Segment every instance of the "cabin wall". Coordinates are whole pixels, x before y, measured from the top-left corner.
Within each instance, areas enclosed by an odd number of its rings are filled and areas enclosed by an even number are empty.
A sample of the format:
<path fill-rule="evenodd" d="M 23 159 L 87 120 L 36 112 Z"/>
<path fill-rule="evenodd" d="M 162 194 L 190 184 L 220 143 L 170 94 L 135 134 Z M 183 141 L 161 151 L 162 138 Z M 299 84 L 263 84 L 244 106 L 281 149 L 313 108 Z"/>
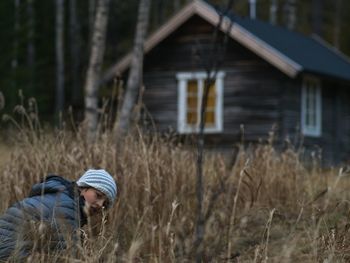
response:
<path fill-rule="evenodd" d="M 332 110 L 334 122 L 332 122 L 334 133 L 334 142 L 333 151 L 335 156 L 335 160 L 343 162 L 349 162 L 350 158 L 350 103 L 349 105 L 350 97 L 350 85 L 345 85 L 339 84 L 332 82 L 327 82 L 327 86 L 331 92 L 332 87 L 336 87 L 334 90 L 335 96 L 334 94 L 333 111 Z M 327 121 L 326 119 L 323 126 L 329 127 L 330 123 L 326 123 Z"/>
<path fill-rule="evenodd" d="M 254 142 L 267 139 L 272 130 L 276 135 L 275 145 L 284 146 L 286 141 L 297 148 L 302 144 L 308 148 L 307 152 L 314 151 L 317 155 L 322 147 L 323 159 L 330 163 L 334 163 L 340 160 L 345 160 L 350 153 L 350 128 L 349 87 L 342 87 L 326 78 L 322 79 L 322 136 L 318 138 L 304 137 L 300 136 L 301 89 L 302 83 L 301 77 L 293 80 L 244 47 L 231 39 L 227 41 L 227 49 L 223 60 L 218 59 L 220 66 L 219 70 L 225 71 L 224 85 L 223 112 L 224 127 L 222 133 L 206 135 L 208 144 L 229 148 L 242 139 L 246 142 Z M 145 90 L 143 98 L 147 113 L 158 131 L 177 131 L 178 91 L 176 74 L 180 72 L 187 72 L 204 71 L 210 59 L 211 51 L 213 47 L 211 43 L 213 32 L 213 27 L 200 18 L 195 16 L 159 44 L 145 56 L 144 67 L 144 82 Z"/>
<path fill-rule="evenodd" d="M 286 77 L 280 72 L 269 64 L 242 46 L 232 40 L 229 40 L 224 58 L 219 69 L 225 72 L 224 85 L 224 109 L 223 113 L 224 129 L 222 133 L 207 136 L 212 143 L 221 145 L 232 144 L 242 139 L 249 141 L 257 141 L 262 138 L 266 139 L 273 127 L 279 128 L 281 119 L 280 105 L 281 91 L 280 86 L 282 81 L 287 81 Z M 198 17 L 194 17 L 178 30 L 152 50 L 145 58 L 144 72 L 144 81 L 146 90 L 144 94 L 144 102 L 159 131 L 177 130 L 177 86 L 176 73 L 183 72 L 204 71 L 210 57 L 212 45 L 207 43 L 212 39 L 213 27 Z"/>
<path fill-rule="evenodd" d="M 322 133 L 320 137 L 301 136 L 300 117 L 301 119 L 301 94 L 302 78 L 300 77 L 295 82 L 291 82 L 285 86 L 285 91 L 282 100 L 282 114 L 283 118 L 282 123 L 282 131 L 283 137 L 288 139 L 293 146 L 297 148 L 303 145 L 306 159 L 310 157 L 310 153 L 313 153 L 316 158 L 322 158 L 322 161 L 325 165 L 336 164 L 340 162 L 346 162 L 350 155 L 350 107 L 348 102 L 350 98 L 350 91 L 349 87 L 343 86 L 333 80 L 325 78 L 320 78 L 322 90 Z"/>

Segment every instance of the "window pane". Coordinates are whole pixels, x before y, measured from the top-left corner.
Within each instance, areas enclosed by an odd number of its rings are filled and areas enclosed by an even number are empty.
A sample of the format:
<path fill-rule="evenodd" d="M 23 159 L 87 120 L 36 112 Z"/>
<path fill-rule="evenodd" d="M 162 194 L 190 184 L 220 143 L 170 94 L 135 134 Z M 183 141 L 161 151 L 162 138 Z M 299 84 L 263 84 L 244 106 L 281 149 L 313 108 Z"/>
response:
<path fill-rule="evenodd" d="M 308 115 L 307 124 L 308 126 L 312 126 L 312 120 L 313 116 L 312 118 L 313 112 L 312 113 L 313 106 L 312 91 L 310 85 L 310 83 L 308 83 L 309 85 L 307 89 L 307 95 L 308 105 L 307 109 Z"/>
<path fill-rule="evenodd" d="M 207 105 L 206 103 L 207 110 L 210 109 L 216 108 L 215 107 L 215 97 L 213 96 L 209 96 L 207 99 Z"/>
<path fill-rule="evenodd" d="M 306 95 L 306 125 L 310 128 L 314 127 L 315 125 L 315 102 L 314 89 L 311 82 L 307 82 Z"/>
<path fill-rule="evenodd" d="M 304 95 L 303 99 L 304 105 L 303 103 L 304 109 L 304 122 L 303 124 L 306 130 L 304 130 L 305 133 L 314 135 L 315 132 L 316 134 L 321 124 L 319 122 L 319 103 L 320 95 L 319 90 L 320 90 L 318 82 L 313 80 L 304 80 L 304 91 L 303 95 Z"/>
<path fill-rule="evenodd" d="M 208 96 L 206 104 L 206 108 L 205 123 L 206 127 L 215 126 L 215 114 L 216 98 L 215 81 L 211 82 L 209 87 Z M 205 81 L 205 86 L 207 83 L 207 81 Z"/>
<path fill-rule="evenodd" d="M 209 96 L 215 96 L 215 81 L 211 83 L 209 87 Z M 205 88 L 207 83 L 207 81 L 204 82 L 204 87 L 202 88 Z"/>
<path fill-rule="evenodd" d="M 188 94 L 194 95 L 198 96 L 198 85 L 197 80 L 189 80 L 187 83 L 187 90 Z"/>
<path fill-rule="evenodd" d="M 198 118 L 198 83 L 197 79 L 192 79 L 187 82 L 187 124 L 192 125 L 193 125 L 197 124 Z"/>
<path fill-rule="evenodd" d="M 309 88 L 308 86 L 305 86 L 305 122 L 306 126 L 308 126 L 310 121 L 310 117 L 309 112 L 310 109 L 309 104 L 310 106 L 309 97 Z M 305 84 L 307 85 L 307 83 Z"/>
<path fill-rule="evenodd" d="M 193 112 L 187 112 L 187 124 L 197 124 L 197 112 L 195 111 Z"/>
<path fill-rule="evenodd" d="M 197 96 L 188 96 L 187 99 L 187 108 L 192 109 L 197 109 L 198 101 L 198 100 Z"/>
<path fill-rule="evenodd" d="M 208 97 L 207 100 L 207 105 L 206 103 L 207 110 L 210 109 L 211 109 L 215 108 L 216 98 L 215 86 L 215 82 L 213 82 L 209 87 Z M 207 83 L 206 80 L 205 83 Z"/>
<path fill-rule="evenodd" d="M 206 114 L 206 119 L 205 117 L 206 124 L 205 122 L 206 126 L 214 126 L 215 124 L 215 112 L 213 111 L 207 111 Z"/>
<path fill-rule="evenodd" d="M 180 100 L 179 107 L 179 125 L 179 131 L 185 133 L 192 132 L 198 132 L 200 117 L 201 104 L 202 96 L 206 88 L 208 88 L 207 92 L 206 111 L 205 116 L 203 116 L 206 127 L 206 132 L 212 132 L 221 131 L 222 125 L 218 118 L 218 112 L 222 107 L 218 108 L 217 102 L 221 102 L 222 93 L 223 77 L 224 73 L 220 72 L 217 79 L 212 82 L 206 87 L 206 80 L 204 72 L 192 73 L 179 73 L 177 77 L 179 84 L 178 88 L 180 92 L 179 95 Z M 218 99 L 220 94 L 220 100 Z"/>
<path fill-rule="evenodd" d="M 311 110 L 310 108 L 311 114 L 311 123 L 310 123 L 313 128 L 316 126 L 316 89 L 314 85 L 313 85 L 311 89 Z"/>

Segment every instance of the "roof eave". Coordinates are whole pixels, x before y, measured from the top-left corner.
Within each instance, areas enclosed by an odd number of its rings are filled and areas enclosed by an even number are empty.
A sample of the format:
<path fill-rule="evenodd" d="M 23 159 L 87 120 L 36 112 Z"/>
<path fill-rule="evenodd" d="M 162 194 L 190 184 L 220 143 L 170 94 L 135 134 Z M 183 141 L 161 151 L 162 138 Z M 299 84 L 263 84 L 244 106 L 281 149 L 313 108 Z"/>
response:
<path fill-rule="evenodd" d="M 236 23 L 232 24 L 232 20 L 226 17 L 222 21 L 220 29 L 224 32 L 227 33 L 235 40 L 253 52 L 276 67 L 290 77 L 295 78 L 298 73 L 302 71 L 302 66 L 292 60 L 275 49 L 271 46 L 248 31 L 238 24 Z M 210 23 L 214 25 L 218 24 L 220 19 L 220 15 L 210 6 L 202 2 L 202 5 L 198 5 L 197 14 Z"/>
<path fill-rule="evenodd" d="M 198 1 L 194 1 L 187 5 L 183 10 L 179 12 L 175 15 L 166 23 L 153 33 L 145 42 L 144 49 L 144 53 L 146 54 L 160 42 L 173 32 L 193 15 L 196 13 L 196 6 L 198 5 Z M 109 69 L 107 71 L 102 78 L 102 82 L 108 81 L 116 75 L 119 75 L 125 71 L 130 65 L 132 56 L 132 52 L 127 53 L 121 60 Z"/>
<path fill-rule="evenodd" d="M 232 20 L 226 17 L 222 21 L 220 30 L 230 35 L 235 40 L 259 56 L 273 65 L 291 78 L 295 78 L 299 72 L 303 70 L 302 66 L 297 63 L 286 56 L 236 23 L 232 24 Z M 162 26 L 146 40 L 145 44 L 144 53 L 148 53 L 154 47 L 168 36 L 195 14 L 198 15 L 208 22 L 215 26 L 219 23 L 220 16 L 214 8 L 200 0 L 195 0 L 185 7 Z M 116 64 L 109 69 L 104 75 L 101 82 L 108 81 L 116 75 L 123 73 L 129 66 L 133 54 L 130 52 L 125 56 Z"/>

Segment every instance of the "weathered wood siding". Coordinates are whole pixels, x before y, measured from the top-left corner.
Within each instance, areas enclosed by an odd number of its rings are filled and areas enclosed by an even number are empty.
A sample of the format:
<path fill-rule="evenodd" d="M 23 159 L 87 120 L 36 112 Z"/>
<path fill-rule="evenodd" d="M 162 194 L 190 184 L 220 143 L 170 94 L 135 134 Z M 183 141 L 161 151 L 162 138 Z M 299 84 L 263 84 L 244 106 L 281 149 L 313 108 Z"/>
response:
<path fill-rule="evenodd" d="M 350 161 L 350 85 L 338 85 L 337 102 L 336 100 L 337 106 L 336 110 L 337 118 L 336 136 L 338 139 L 338 144 L 337 148 L 339 149 L 338 152 L 341 153 L 340 160 L 348 162 Z"/>
<path fill-rule="evenodd" d="M 343 162 L 348 160 L 350 156 L 350 109 L 349 105 L 350 97 L 350 88 L 347 86 L 342 86 L 334 80 L 319 76 L 321 82 L 322 94 L 322 133 L 320 137 L 301 136 L 300 117 L 301 119 L 301 96 L 302 76 L 293 82 L 289 82 L 285 87 L 285 91 L 282 98 L 282 133 L 284 138 L 288 138 L 291 143 L 298 148 L 301 145 L 305 147 L 308 156 L 312 151 L 317 158 L 321 154 L 324 164 L 335 164 L 339 162 Z"/>
<path fill-rule="evenodd" d="M 279 124 L 281 118 L 279 109 L 281 93 L 280 84 L 285 75 L 237 43 L 232 40 L 228 42 L 225 58 L 220 69 L 225 72 L 224 87 L 224 110 L 223 114 L 224 124 L 224 132 L 216 135 L 210 135 L 211 138 L 219 143 L 229 143 L 241 138 L 242 124 L 244 128 L 244 138 L 249 141 L 255 141 L 261 138 L 266 138 L 273 127 Z M 145 57 L 145 67 L 144 80 L 146 89 L 144 100 L 146 107 L 151 114 L 160 131 L 166 130 L 170 127 L 177 130 L 177 87 L 176 72 L 203 71 L 205 67 L 203 61 L 207 61 L 212 47 L 208 42 L 212 37 L 213 27 L 206 23 L 198 17 L 194 17 L 178 30 L 159 45 Z"/>
<path fill-rule="evenodd" d="M 334 81 L 326 79 L 323 79 L 322 84 L 322 100 L 323 104 L 322 111 L 323 109 L 322 118 L 322 139 L 320 145 L 322 146 L 325 158 L 329 163 L 336 163 L 340 161 L 344 161 L 349 160 L 350 155 L 349 154 L 350 146 L 349 142 L 350 131 L 349 127 L 350 115 L 349 103 L 350 95 L 350 88 L 342 86 L 338 83 Z"/>
<path fill-rule="evenodd" d="M 224 109 L 223 113 L 224 129 L 222 133 L 208 135 L 208 140 L 216 145 L 231 147 L 243 137 L 246 142 L 253 142 L 267 138 L 274 127 L 276 133 L 277 143 L 281 145 L 284 140 L 288 139 L 293 145 L 297 145 L 301 142 L 300 129 L 300 97 L 302 81 L 300 77 L 295 80 L 289 78 L 274 67 L 233 40 L 229 40 L 225 57 L 219 70 L 225 71 L 224 86 Z M 175 32 L 146 55 L 144 67 L 144 82 L 145 86 L 144 103 L 159 131 L 177 130 L 177 114 L 178 90 L 176 76 L 177 72 L 192 72 L 205 70 L 203 61 L 208 60 L 212 46 L 208 43 L 212 37 L 213 27 L 198 17 L 193 17 Z M 348 105 L 349 97 L 349 88 L 337 86 L 336 83 L 322 79 L 322 138 L 303 138 L 302 143 L 315 149 L 315 145 L 322 147 L 324 156 L 332 162 L 349 155 L 350 143 L 350 110 Z"/>

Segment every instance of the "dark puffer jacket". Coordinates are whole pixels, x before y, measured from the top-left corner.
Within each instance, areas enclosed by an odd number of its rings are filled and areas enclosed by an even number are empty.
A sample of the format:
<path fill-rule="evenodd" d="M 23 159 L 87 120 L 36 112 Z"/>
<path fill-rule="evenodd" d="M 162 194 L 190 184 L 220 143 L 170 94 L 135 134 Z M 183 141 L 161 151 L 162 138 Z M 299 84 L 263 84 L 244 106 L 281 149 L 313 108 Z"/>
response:
<path fill-rule="evenodd" d="M 44 236 L 50 234 L 44 239 L 50 242 L 41 242 L 48 246 L 49 249 L 56 249 L 60 250 L 66 248 L 67 233 L 70 233 L 73 240 L 76 240 L 76 230 L 86 223 L 86 218 L 83 212 L 84 200 L 79 194 L 75 183 L 67 180 L 59 176 L 49 175 L 44 181 L 33 186 L 28 197 L 16 203 L 8 209 L 0 218 L 0 261 L 6 260 L 10 257 L 21 258 L 26 257 L 32 250 L 36 240 Z M 35 246 L 39 249 L 38 242 Z"/>

